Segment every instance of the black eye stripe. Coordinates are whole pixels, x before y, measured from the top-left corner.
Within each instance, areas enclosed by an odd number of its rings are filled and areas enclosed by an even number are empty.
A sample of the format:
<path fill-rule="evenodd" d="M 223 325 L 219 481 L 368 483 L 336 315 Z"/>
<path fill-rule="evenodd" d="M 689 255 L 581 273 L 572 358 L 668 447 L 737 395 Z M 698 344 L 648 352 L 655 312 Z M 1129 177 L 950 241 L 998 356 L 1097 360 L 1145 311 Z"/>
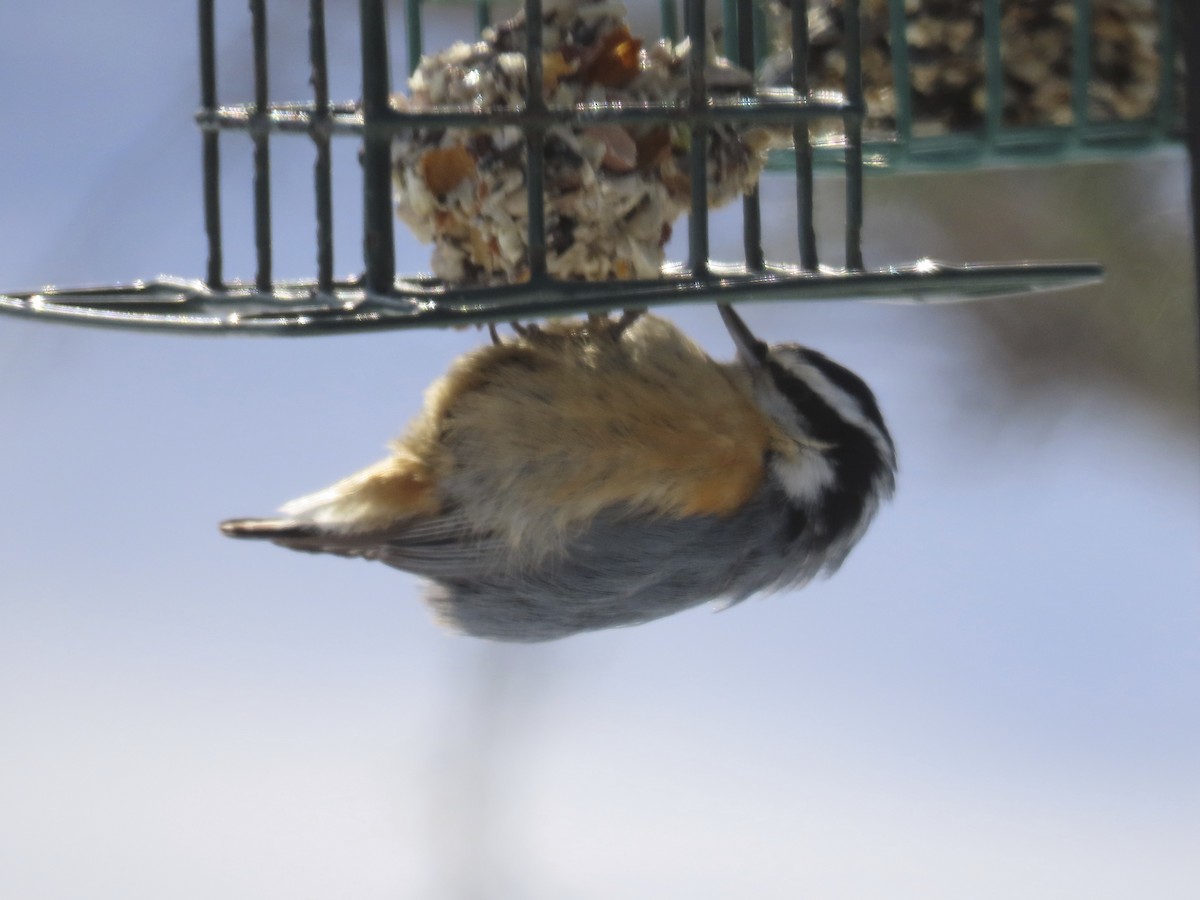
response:
<path fill-rule="evenodd" d="M 879 431 L 893 449 L 892 439 L 884 422 L 874 394 L 861 378 L 817 351 L 801 347 L 800 354 L 834 385 L 855 400 L 864 415 Z"/>
<path fill-rule="evenodd" d="M 775 360 L 768 358 L 768 369 L 777 388 L 804 416 L 815 438 L 833 444 L 839 443 L 851 428 L 834 409 L 829 406 L 806 382 Z"/>
<path fill-rule="evenodd" d="M 777 388 L 800 412 L 814 438 L 830 445 L 826 455 L 838 474 L 837 481 L 824 496 L 818 517 L 811 525 L 831 535 L 847 533 L 859 522 L 874 482 L 890 465 L 881 457 L 881 450 L 860 426 L 849 423 L 801 378 L 774 359 L 768 359 L 768 370 Z M 797 353 L 807 362 L 811 363 L 836 386 L 858 402 L 866 417 L 875 423 L 890 446 L 891 440 L 868 388 L 851 373 L 845 373 L 858 385 L 844 385 L 830 375 L 831 367 L 847 371 L 821 356 L 824 366 L 801 349 Z"/>

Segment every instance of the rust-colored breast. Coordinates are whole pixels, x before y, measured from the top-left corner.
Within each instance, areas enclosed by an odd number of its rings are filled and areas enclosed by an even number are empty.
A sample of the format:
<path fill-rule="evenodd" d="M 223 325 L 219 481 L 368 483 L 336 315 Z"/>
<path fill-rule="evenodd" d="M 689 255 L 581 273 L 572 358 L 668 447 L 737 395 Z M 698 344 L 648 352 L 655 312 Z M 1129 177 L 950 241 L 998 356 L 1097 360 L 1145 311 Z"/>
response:
<path fill-rule="evenodd" d="M 431 421 L 411 433 L 404 446 L 414 448 L 436 432 L 440 453 L 453 455 L 455 474 L 471 486 L 469 501 L 489 505 L 480 514 L 499 521 L 551 519 L 561 528 L 586 520 L 605 508 L 623 503 L 656 515 L 727 515 L 745 503 L 763 482 L 765 453 L 775 434 L 772 426 L 740 385 L 666 321 L 646 315 L 619 341 L 565 329 L 558 335 L 481 351 L 458 365 L 430 398 Z"/>

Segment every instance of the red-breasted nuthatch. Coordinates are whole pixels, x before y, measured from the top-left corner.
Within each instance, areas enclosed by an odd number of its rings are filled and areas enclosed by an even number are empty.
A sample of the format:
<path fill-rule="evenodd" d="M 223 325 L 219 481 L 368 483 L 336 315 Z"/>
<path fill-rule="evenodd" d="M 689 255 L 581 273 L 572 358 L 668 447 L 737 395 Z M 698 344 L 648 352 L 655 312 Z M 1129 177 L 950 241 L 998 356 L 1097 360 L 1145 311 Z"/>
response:
<path fill-rule="evenodd" d="M 735 603 L 758 591 L 796 586 L 838 567 L 894 486 L 895 449 L 874 397 L 860 378 L 816 351 L 792 344 L 769 346 L 755 338 L 731 307 L 720 310 L 738 351 L 735 363 L 717 364 L 668 321 L 648 314 L 530 326 L 464 356 L 428 392 L 425 409 L 386 460 L 282 508 L 282 518 L 229 520 L 221 528 L 233 537 L 266 539 L 292 549 L 374 559 L 431 580 L 428 600 L 442 622 L 465 633 L 500 640 L 537 641 L 600 628 L 645 622 L 716 598 Z"/>

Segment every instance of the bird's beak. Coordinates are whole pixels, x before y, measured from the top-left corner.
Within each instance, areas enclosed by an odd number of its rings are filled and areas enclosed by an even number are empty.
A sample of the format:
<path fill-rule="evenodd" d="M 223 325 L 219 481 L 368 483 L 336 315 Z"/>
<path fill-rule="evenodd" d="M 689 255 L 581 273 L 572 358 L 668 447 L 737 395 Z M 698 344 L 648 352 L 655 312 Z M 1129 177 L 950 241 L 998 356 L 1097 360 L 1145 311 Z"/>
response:
<path fill-rule="evenodd" d="M 719 304 L 718 308 L 727 329 L 734 342 L 739 356 L 745 365 L 752 368 L 757 368 L 761 366 L 767 354 L 768 347 L 764 342 L 756 338 L 733 308 L 726 304 Z"/>

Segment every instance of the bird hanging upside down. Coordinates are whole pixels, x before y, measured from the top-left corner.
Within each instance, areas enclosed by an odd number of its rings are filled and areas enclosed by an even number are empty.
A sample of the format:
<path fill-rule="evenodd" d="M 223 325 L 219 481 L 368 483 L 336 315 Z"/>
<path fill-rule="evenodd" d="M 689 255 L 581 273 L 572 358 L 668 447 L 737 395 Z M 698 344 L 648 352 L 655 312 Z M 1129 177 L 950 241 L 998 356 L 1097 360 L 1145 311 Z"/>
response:
<path fill-rule="evenodd" d="M 758 591 L 797 586 L 840 565 L 894 485 L 895 449 L 871 391 L 857 376 L 815 351 L 792 344 L 769 346 L 755 338 L 730 306 L 720 311 L 738 352 L 735 363 L 717 364 L 668 321 L 648 314 L 526 326 L 514 338 L 465 354 L 428 392 L 425 409 L 384 460 L 323 490 L 284 505 L 279 518 L 228 520 L 221 529 L 231 537 L 264 539 L 297 550 L 378 560 L 433 582 L 426 598 L 445 625 L 474 636 L 509 641 L 539 641 L 589 630 L 646 622 L 717 598 L 735 603 Z"/>

